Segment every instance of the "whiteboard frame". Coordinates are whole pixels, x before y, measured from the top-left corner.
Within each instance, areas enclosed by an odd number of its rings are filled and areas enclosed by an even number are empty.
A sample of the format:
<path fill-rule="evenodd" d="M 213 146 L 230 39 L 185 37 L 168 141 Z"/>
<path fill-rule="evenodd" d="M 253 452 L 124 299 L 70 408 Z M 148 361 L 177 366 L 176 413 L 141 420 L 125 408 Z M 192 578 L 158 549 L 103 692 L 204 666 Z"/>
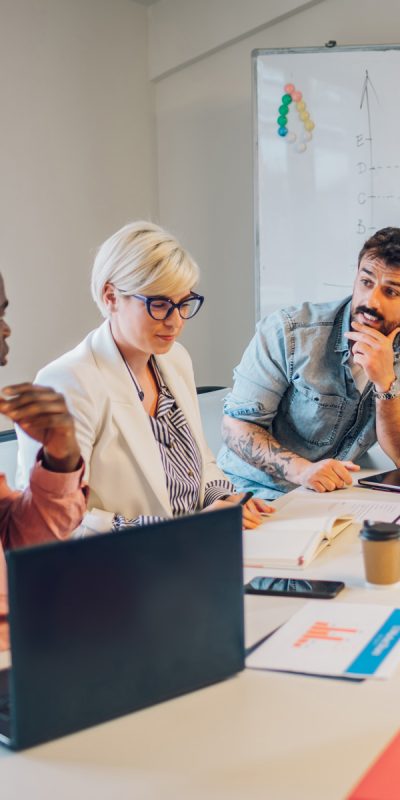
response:
<path fill-rule="evenodd" d="M 252 64 L 252 105 L 253 113 L 252 117 L 253 131 L 253 173 L 254 177 L 253 186 L 253 237 L 254 247 L 253 251 L 255 274 L 255 313 L 256 323 L 260 321 L 261 315 L 260 299 L 261 289 L 260 237 L 259 224 L 259 172 L 258 167 L 259 161 L 258 118 L 259 114 L 257 84 L 257 58 L 267 55 L 326 53 L 328 55 L 333 52 L 347 53 L 356 51 L 360 52 L 377 51 L 400 51 L 400 44 L 377 45 L 321 46 L 297 48 L 272 48 L 256 49 L 251 52 Z"/>

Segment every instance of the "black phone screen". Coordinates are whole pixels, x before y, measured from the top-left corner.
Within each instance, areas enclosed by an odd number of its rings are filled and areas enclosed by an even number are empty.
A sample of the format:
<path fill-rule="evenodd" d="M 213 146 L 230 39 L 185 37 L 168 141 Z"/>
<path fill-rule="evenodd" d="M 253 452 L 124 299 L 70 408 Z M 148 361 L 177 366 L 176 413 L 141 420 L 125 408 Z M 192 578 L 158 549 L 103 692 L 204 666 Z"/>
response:
<path fill-rule="evenodd" d="M 334 597 L 343 589 L 345 584 L 339 581 L 328 581 L 281 578 L 257 576 L 244 586 L 245 592 L 251 594 L 285 595 L 290 596 L 322 598 L 330 598 Z"/>

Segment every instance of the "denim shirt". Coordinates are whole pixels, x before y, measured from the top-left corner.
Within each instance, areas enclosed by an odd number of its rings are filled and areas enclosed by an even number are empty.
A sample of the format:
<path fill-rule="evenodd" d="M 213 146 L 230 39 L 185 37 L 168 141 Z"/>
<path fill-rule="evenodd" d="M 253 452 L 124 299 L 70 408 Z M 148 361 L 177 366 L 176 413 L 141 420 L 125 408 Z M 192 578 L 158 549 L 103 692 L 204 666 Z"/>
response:
<path fill-rule="evenodd" d="M 282 446 L 313 462 L 327 458 L 346 460 L 356 460 L 376 442 L 375 401 L 372 392 L 372 383 L 368 381 L 361 395 L 356 387 L 349 363 L 349 343 L 343 334 L 350 329 L 350 315 L 351 297 L 344 300 L 320 304 L 307 303 L 275 312 L 262 320 L 239 365 L 234 372 L 234 387 L 225 400 L 224 413 L 232 417 L 257 424 L 268 430 Z M 251 466 L 224 446 L 219 453 L 218 464 L 240 490 L 251 488 L 260 496 L 271 499 L 295 487 L 292 483 Z M 400 375 L 400 352 L 395 350 L 394 365 L 396 376 Z"/>

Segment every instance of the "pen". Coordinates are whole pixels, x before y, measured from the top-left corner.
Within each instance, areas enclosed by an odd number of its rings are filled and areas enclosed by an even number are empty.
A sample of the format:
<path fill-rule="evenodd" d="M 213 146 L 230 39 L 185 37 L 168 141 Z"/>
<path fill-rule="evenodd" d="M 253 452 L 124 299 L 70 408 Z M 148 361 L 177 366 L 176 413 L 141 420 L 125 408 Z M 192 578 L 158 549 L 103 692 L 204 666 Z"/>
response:
<path fill-rule="evenodd" d="M 251 491 L 247 491 L 244 495 L 242 499 L 240 500 L 239 505 L 243 506 L 244 505 L 252 498 L 254 493 Z"/>

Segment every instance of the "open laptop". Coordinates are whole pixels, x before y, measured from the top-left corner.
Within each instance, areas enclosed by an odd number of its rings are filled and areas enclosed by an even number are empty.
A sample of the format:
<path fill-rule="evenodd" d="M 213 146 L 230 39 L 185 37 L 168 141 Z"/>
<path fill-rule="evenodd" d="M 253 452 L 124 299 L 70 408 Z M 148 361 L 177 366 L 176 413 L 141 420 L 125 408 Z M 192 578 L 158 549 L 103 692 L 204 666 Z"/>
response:
<path fill-rule="evenodd" d="M 225 510 L 187 516 L 141 528 L 132 528 L 123 532 L 11 551 L 7 553 L 9 592 L 9 617 L 12 667 L 0 673 L 0 741 L 14 749 L 25 748 L 102 722 L 227 678 L 244 667 L 243 596 L 241 507 L 233 506 Z"/>

